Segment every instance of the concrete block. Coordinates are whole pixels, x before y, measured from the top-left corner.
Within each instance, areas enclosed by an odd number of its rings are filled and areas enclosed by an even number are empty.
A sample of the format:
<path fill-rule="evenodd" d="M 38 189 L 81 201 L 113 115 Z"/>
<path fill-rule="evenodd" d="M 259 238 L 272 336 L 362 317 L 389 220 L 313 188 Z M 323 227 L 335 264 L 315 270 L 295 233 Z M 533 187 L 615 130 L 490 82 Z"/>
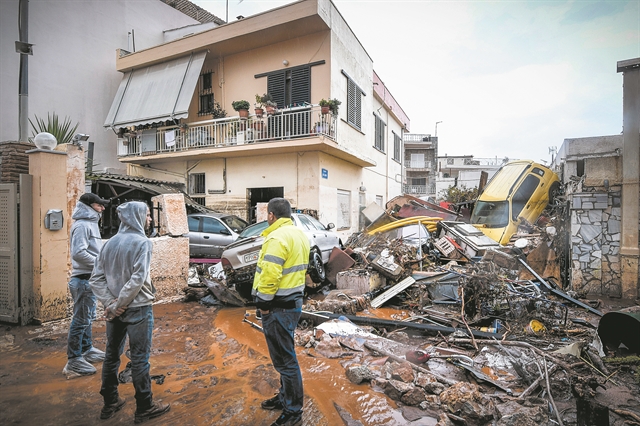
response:
<path fill-rule="evenodd" d="M 378 272 L 366 270 L 349 270 L 340 272 L 336 276 L 336 289 L 348 289 L 358 295 L 361 295 L 381 287 L 385 285 L 386 281 Z"/>
<path fill-rule="evenodd" d="M 189 232 L 187 220 L 187 216 L 184 198 L 183 194 L 163 194 L 151 198 L 151 200 L 154 206 L 159 205 L 160 210 L 152 212 L 152 216 L 156 222 L 160 224 L 159 236 L 181 236 Z"/>
<path fill-rule="evenodd" d="M 188 237 L 177 237 L 164 236 L 156 238 L 152 238 L 153 248 L 151 263 L 151 280 L 156 289 L 156 301 L 161 300 L 180 295 L 183 287 L 187 286 L 187 282 L 189 263 L 189 242 Z"/>

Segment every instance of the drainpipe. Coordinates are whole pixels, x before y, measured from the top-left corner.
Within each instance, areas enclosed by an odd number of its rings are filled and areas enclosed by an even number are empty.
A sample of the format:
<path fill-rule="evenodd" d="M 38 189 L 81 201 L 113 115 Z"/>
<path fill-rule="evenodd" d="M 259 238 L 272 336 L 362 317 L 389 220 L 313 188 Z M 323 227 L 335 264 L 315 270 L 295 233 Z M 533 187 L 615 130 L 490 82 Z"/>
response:
<path fill-rule="evenodd" d="M 28 0 L 19 0 L 19 40 L 16 44 L 16 50 L 20 55 L 19 84 L 19 142 L 28 142 L 28 55 L 31 54 L 31 46 L 28 42 Z"/>

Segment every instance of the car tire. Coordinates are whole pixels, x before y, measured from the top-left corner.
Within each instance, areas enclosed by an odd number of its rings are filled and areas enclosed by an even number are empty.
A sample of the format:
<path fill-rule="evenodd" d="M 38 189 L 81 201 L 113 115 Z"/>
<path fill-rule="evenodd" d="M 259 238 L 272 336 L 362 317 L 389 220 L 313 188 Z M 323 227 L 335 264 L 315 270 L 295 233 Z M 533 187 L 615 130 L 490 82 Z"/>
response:
<path fill-rule="evenodd" d="M 310 257 L 309 267 L 308 272 L 311 279 L 314 283 L 323 283 L 326 279 L 326 274 L 325 270 L 320 253 L 316 250 L 312 250 Z"/>
<path fill-rule="evenodd" d="M 552 207 L 556 205 L 557 203 L 556 197 L 560 194 L 560 183 L 558 182 L 554 182 L 550 187 L 548 193 L 548 203 L 547 207 Z"/>

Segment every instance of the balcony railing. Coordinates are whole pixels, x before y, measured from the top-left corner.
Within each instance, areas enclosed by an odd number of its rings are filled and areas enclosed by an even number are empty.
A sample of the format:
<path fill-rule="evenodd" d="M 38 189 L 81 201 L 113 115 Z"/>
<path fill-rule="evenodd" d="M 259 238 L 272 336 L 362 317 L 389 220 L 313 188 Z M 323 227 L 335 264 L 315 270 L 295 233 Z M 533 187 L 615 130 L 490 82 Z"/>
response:
<path fill-rule="evenodd" d="M 423 161 L 415 160 L 406 160 L 405 162 L 405 166 L 406 168 L 415 169 L 430 169 L 432 168 L 431 161 L 427 161 L 421 160 Z"/>
<path fill-rule="evenodd" d="M 313 137 L 321 135 L 336 141 L 337 122 L 336 117 L 330 114 L 322 115 L 318 106 L 291 108 L 280 110 L 274 115 L 260 118 L 254 116 L 244 119 L 237 117 L 230 117 L 189 123 L 187 128 L 181 128 L 177 126 L 160 127 L 147 130 L 139 131 L 134 135 L 118 139 L 118 156 L 139 156 L 206 148 L 226 147 L 254 143 L 271 142 L 298 138 Z"/>
<path fill-rule="evenodd" d="M 435 189 L 436 189 L 434 184 L 427 185 L 404 185 L 403 189 L 405 194 L 419 195 L 426 194 L 435 194 Z"/>

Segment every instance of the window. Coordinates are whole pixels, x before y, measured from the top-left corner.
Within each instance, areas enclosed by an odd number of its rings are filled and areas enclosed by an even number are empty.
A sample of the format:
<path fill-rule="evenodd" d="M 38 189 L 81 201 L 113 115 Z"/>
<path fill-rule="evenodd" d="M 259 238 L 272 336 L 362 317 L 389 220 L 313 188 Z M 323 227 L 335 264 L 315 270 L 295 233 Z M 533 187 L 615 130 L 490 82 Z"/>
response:
<path fill-rule="evenodd" d="M 213 72 L 209 70 L 210 71 L 205 71 L 200 75 L 199 84 L 199 108 L 198 115 L 206 115 L 212 113 L 214 108 L 213 81 Z"/>
<path fill-rule="evenodd" d="M 351 219 L 351 211 L 350 200 L 351 196 L 350 191 L 342 190 L 338 190 L 337 193 L 338 208 L 337 221 L 337 229 L 344 229 L 351 227 L 350 217 Z"/>
<path fill-rule="evenodd" d="M 454 165 L 454 159 L 452 158 L 448 158 L 447 161 L 447 163 L 445 164 L 450 165 Z"/>
<path fill-rule="evenodd" d="M 383 196 L 381 195 L 376 195 L 376 205 L 377 203 L 380 207 L 384 208 L 383 203 Z"/>
<path fill-rule="evenodd" d="M 211 233 L 220 234 L 225 231 L 229 233 L 228 231 L 220 221 L 214 218 L 208 217 L 202 217 L 202 233 Z"/>
<path fill-rule="evenodd" d="M 524 209 L 540 182 L 540 179 L 536 176 L 532 175 L 528 175 L 522 183 L 516 192 L 513 196 L 512 203 L 512 220 L 517 220 L 519 213 Z"/>
<path fill-rule="evenodd" d="M 189 195 L 205 194 L 205 173 L 193 173 L 189 175 Z"/>
<path fill-rule="evenodd" d="M 255 78 L 267 77 L 267 93 L 271 95 L 279 108 L 284 108 L 294 106 L 301 106 L 306 104 L 310 104 L 310 88 L 311 86 L 310 81 L 311 67 L 318 65 L 325 64 L 324 60 L 303 65 L 292 67 L 285 69 L 254 75 Z"/>
<path fill-rule="evenodd" d="M 326 226 L 314 218 L 312 217 L 309 218 L 309 219 L 312 224 L 314 225 L 317 230 L 323 231 L 327 230 Z"/>
<path fill-rule="evenodd" d="M 303 226 L 306 230 L 315 231 L 316 229 L 314 225 L 304 216 L 298 216 L 298 219 Z"/>
<path fill-rule="evenodd" d="M 362 102 L 361 100 L 363 92 L 355 83 L 352 79 L 347 76 L 347 121 L 354 126 L 359 129 L 361 129 L 361 106 Z"/>
<path fill-rule="evenodd" d="M 375 123 L 374 144 L 375 148 L 385 153 L 385 129 L 386 125 L 383 121 L 378 115 L 374 113 Z"/>
<path fill-rule="evenodd" d="M 199 225 L 200 221 L 198 217 L 196 217 L 188 216 L 188 226 L 189 232 L 199 232 Z"/>
<path fill-rule="evenodd" d="M 393 133 L 394 139 L 394 143 L 393 160 L 400 162 L 401 160 L 401 149 L 402 145 L 401 144 L 402 140 L 400 136 L 394 132 Z"/>

